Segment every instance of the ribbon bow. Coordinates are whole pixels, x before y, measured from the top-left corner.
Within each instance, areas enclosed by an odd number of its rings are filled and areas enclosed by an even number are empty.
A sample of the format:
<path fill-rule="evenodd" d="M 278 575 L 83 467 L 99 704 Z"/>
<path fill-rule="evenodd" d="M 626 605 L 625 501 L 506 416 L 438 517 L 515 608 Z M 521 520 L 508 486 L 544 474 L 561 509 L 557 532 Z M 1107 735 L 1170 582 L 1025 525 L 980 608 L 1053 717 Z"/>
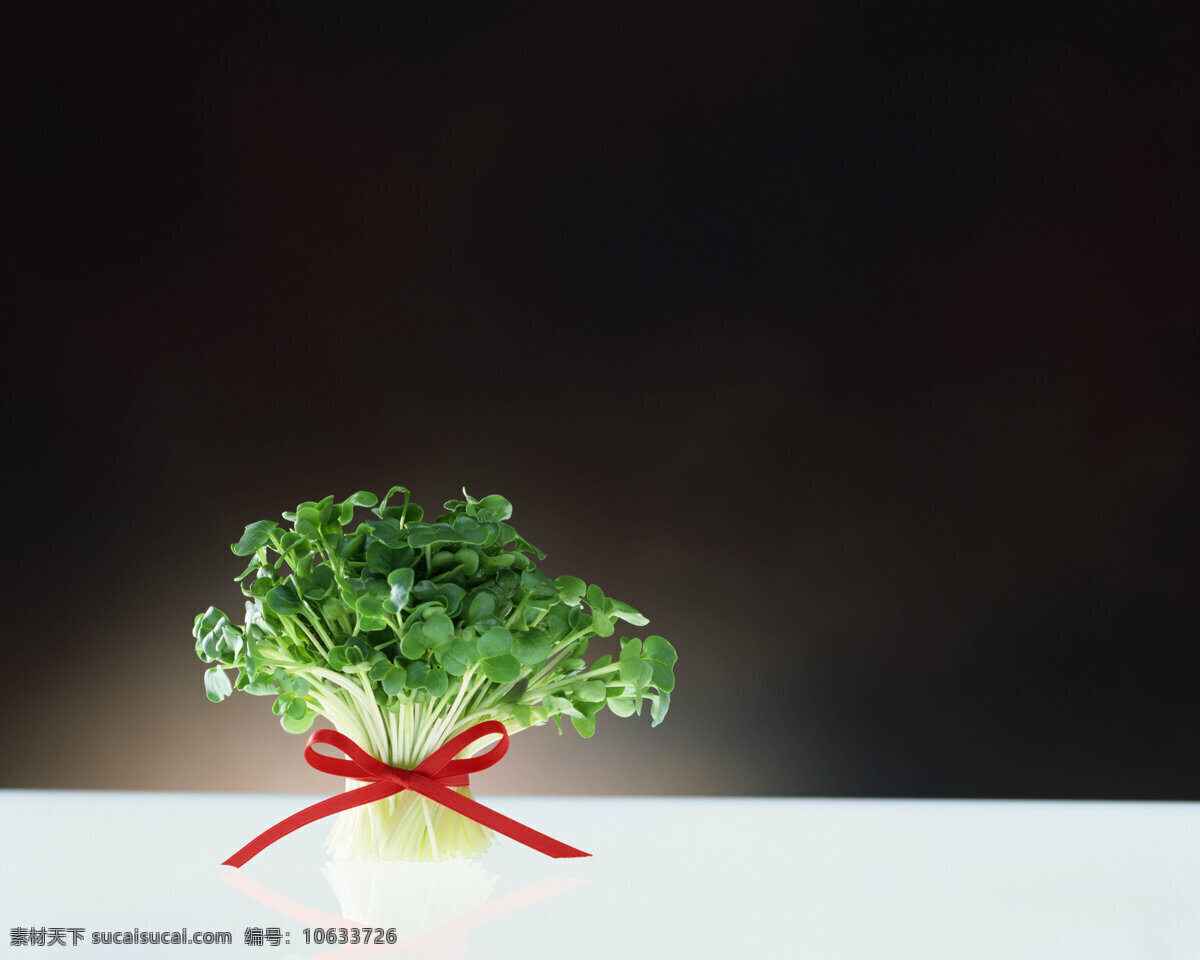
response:
<path fill-rule="evenodd" d="M 345 735 L 329 729 L 314 730 L 306 743 L 304 756 L 309 765 L 318 771 L 367 783 L 362 786 L 311 805 L 269 828 L 226 860 L 223 864 L 240 867 L 266 847 L 304 825 L 350 808 L 383 799 L 409 789 L 542 853 L 555 858 L 585 857 L 589 854 L 565 844 L 507 817 L 449 788 L 469 785 L 469 774 L 494 766 L 506 754 L 509 744 L 508 732 L 500 721 L 488 720 L 477 724 L 452 739 L 411 770 L 390 766 L 371 756 Z M 453 759 L 477 740 L 497 733 L 501 739 L 485 752 L 474 758 Z M 343 752 L 350 759 L 342 759 L 316 752 L 317 744 L 327 744 Z"/>

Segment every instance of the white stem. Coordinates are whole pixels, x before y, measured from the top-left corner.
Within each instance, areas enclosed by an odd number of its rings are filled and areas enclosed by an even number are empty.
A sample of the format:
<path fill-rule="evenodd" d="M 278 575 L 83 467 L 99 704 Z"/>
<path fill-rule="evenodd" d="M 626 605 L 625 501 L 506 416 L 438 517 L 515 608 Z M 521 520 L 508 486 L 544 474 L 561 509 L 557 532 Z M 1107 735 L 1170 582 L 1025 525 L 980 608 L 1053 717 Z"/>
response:
<path fill-rule="evenodd" d="M 336 858 L 375 860 L 435 860 L 479 856 L 496 841 L 491 830 L 408 790 L 390 797 L 342 812 L 326 843 Z M 323 712 L 343 733 L 386 762 L 411 769 L 446 741 L 445 733 L 462 725 L 457 719 L 472 695 L 465 684 L 452 702 L 441 700 L 419 705 L 407 703 L 390 715 L 375 703 L 367 704 L 362 692 L 352 686 L 321 695 L 313 694 Z M 347 780 L 347 790 L 360 786 L 360 782 Z M 454 788 L 470 797 L 469 788 Z"/>

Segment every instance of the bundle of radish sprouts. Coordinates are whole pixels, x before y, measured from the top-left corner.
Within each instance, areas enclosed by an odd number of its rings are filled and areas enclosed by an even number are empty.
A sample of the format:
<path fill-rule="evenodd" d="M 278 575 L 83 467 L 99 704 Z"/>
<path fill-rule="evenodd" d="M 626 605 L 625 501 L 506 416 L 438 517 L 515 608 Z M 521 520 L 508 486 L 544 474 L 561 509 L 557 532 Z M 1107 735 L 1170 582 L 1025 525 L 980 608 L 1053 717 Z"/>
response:
<path fill-rule="evenodd" d="M 509 526 L 512 505 L 499 495 L 448 501 L 442 514 L 429 523 L 405 487 L 396 486 L 382 499 L 363 491 L 337 503 L 332 496 L 282 514 L 289 527 L 267 519 L 249 525 L 232 551 L 252 560 L 237 579 L 246 598 L 244 624 L 238 625 L 213 606 L 195 618 L 196 651 L 207 664 L 205 683 L 209 699 L 217 702 L 237 689 L 274 698 L 273 709 L 287 732 L 304 733 L 320 715 L 379 761 L 410 770 L 449 740 L 485 719 L 502 721 L 509 734 L 566 717 L 583 738 L 593 735 L 597 714 L 605 707 L 622 718 L 639 712 L 646 700 L 654 726 L 666 715 L 674 682 L 675 651 L 663 637 L 621 638 L 613 653 L 587 661 L 589 641 L 614 635 L 618 619 L 637 626 L 648 622 L 637 610 L 573 576 L 548 577 L 535 565 L 546 556 Z M 327 843 L 335 858 L 380 860 L 436 860 L 478 856 L 495 841 L 491 830 L 410 790 L 342 812 Z M 370 514 L 355 523 L 356 508 L 369 508 Z M 478 741 L 474 753 L 495 739 Z"/>

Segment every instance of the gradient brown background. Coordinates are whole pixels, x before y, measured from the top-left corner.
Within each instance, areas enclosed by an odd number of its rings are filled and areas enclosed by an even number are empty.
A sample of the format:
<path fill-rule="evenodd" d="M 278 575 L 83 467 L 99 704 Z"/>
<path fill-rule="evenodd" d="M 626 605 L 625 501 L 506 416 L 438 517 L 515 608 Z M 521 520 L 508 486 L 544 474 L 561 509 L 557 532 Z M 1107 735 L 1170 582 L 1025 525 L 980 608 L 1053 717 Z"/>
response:
<path fill-rule="evenodd" d="M 1200 798 L 1198 666 L 1197 222 L 1198 22 L 1191 4 L 1090 4 L 1086 13 L 1037 5 L 662 3 L 467 7 L 359 4 L 18 5 L 2 41 L 10 94 L 5 269 L 6 492 L 2 786 L 326 791 L 259 697 L 208 703 L 190 635 L 191 617 L 210 603 L 239 610 L 230 544 L 247 524 L 307 499 L 405 483 L 428 509 L 466 488 L 511 498 L 519 531 L 548 551 L 548 572 L 577 574 L 641 608 L 680 651 L 678 692 L 665 725 L 603 715 L 593 742 L 543 729 L 522 734 L 486 792 Z"/>

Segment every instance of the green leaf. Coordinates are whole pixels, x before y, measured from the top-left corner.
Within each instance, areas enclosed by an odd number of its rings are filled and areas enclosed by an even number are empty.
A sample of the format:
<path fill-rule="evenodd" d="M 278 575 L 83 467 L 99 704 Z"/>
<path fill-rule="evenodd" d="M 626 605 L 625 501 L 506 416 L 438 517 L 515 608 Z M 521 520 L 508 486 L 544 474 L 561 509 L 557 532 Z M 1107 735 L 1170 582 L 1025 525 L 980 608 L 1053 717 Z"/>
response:
<path fill-rule="evenodd" d="M 419 605 L 439 598 L 445 606 L 445 613 L 452 617 L 457 616 L 467 592 L 462 587 L 450 582 L 437 584 L 430 580 L 423 580 L 415 584 L 412 590 L 412 597 Z"/>
<path fill-rule="evenodd" d="M 569 575 L 558 576 L 555 582 L 558 587 L 558 594 L 563 603 L 573 607 L 578 606 L 585 596 L 587 588 L 583 580 Z"/>
<path fill-rule="evenodd" d="M 393 665 L 388 670 L 384 676 L 382 682 L 382 686 L 385 692 L 390 696 L 394 696 L 400 693 L 408 683 L 408 673 L 404 667 L 399 665 Z"/>
<path fill-rule="evenodd" d="M 392 587 L 402 587 L 407 591 L 412 589 L 414 578 L 414 571 L 409 566 L 404 568 L 396 569 L 388 573 L 387 578 L 388 585 Z"/>
<path fill-rule="evenodd" d="M 532 726 L 533 714 L 531 707 L 526 704 L 522 704 L 518 703 L 513 705 L 510 710 L 510 714 L 513 722 L 520 728 L 526 728 Z"/>
<path fill-rule="evenodd" d="M 596 724 L 595 717 L 576 716 L 572 716 L 571 721 L 573 726 L 580 736 L 585 739 L 590 738 L 594 735 Z"/>
<path fill-rule="evenodd" d="M 304 538 L 299 534 L 294 531 L 285 531 L 279 536 L 279 541 L 281 553 L 286 554 L 290 552 L 304 544 Z"/>
<path fill-rule="evenodd" d="M 479 545 L 485 543 L 488 538 L 488 532 L 478 521 L 468 516 L 460 516 L 455 518 L 452 525 L 458 539 L 465 543 Z"/>
<path fill-rule="evenodd" d="M 518 536 L 513 540 L 514 550 L 527 552 L 535 555 L 540 560 L 544 560 L 546 556 L 545 552 L 523 538 Z"/>
<path fill-rule="evenodd" d="M 389 612 L 398 614 L 408 605 L 414 579 L 414 572 L 409 566 L 389 572 L 387 581 L 391 593 L 385 602 L 385 607 Z"/>
<path fill-rule="evenodd" d="M 668 711 L 670 702 L 670 693 L 666 690 L 661 690 L 651 698 L 651 709 L 652 727 L 659 725 L 665 717 Z"/>
<path fill-rule="evenodd" d="M 395 515 L 397 520 L 404 526 L 422 521 L 424 514 L 423 508 L 419 504 L 413 503 L 407 503 L 403 507 L 399 508 L 392 507 L 383 515 L 388 516 Z M 399 513 L 392 513 L 396 511 Z"/>
<path fill-rule="evenodd" d="M 495 581 L 491 588 L 495 591 L 500 605 L 511 600 L 521 585 L 520 576 L 511 569 L 500 569 L 494 573 Z"/>
<path fill-rule="evenodd" d="M 631 697 L 619 697 L 607 699 L 607 708 L 615 715 L 622 718 L 631 716 L 635 712 L 637 704 L 635 698 Z"/>
<path fill-rule="evenodd" d="M 587 588 L 586 595 L 586 601 L 593 612 L 605 612 L 607 609 L 606 599 L 602 590 L 598 585 L 592 584 Z"/>
<path fill-rule="evenodd" d="M 238 556 L 249 556 L 268 543 L 272 532 L 279 529 L 279 525 L 275 521 L 267 520 L 262 520 L 246 526 L 243 535 L 237 543 L 231 545 L 232 552 Z"/>
<path fill-rule="evenodd" d="M 339 524 L 336 520 L 326 524 L 321 531 L 321 538 L 328 551 L 334 556 L 339 556 L 345 536 Z"/>
<path fill-rule="evenodd" d="M 672 667 L 678 659 L 676 651 L 671 644 L 662 637 L 657 635 L 653 635 L 645 639 L 641 655 L 648 659 L 656 660 Z"/>
<path fill-rule="evenodd" d="M 494 494 L 483 497 L 477 504 L 477 516 L 479 508 L 486 511 L 492 520 L 500 522 L 508 520 L 512 515 L 512 504 L 502 496 Z"/>
<path fill-rule="evenodd" d="M 390 589 L 384 579 L 372 577 L 362 577 L 342 581 L 342 597 L 348 605 L 357 608 L 358 597 L 370 596 L 380 600 L 390 597 Z"/>
<path fill-rule="evenodd" d="M 243 571 L 243 572 L 234 578 L 234 582 L 241 582 L 251 573 L 256 571 L 263 566 L 263 561 L 256 557 L 255 557 Z"/>
<path fill-rule="evenodd" d="M 552 695 L 547 695 L 543 701 L 544 705 L 554 714 L 564 715 L 574 717 L 582 717 L 583 715 L 569 700 L 563 697 Z"/>
<path fill-rule="evenodd" d="M 445 693 L 448 688 L 448 677 L 444 670 L 436 668 L 428 669 L 424 683 L 424 687 L 429 694 L 435 698 L 440 697 Z"/>
<path fill-rule="evenodd" d="M 312 572 L 313 565 L 316 558 L 313 553 L 309 552 L 296 556 L 295 573 L 297 581 L 310 576 Z"/>
<path fill-rule="evenodd" d="M 365 556 L 368 568 L 375 572 L 387 576 L 394 568 L 393 558 L 395 551 L 384 543 L 374 539 L 367 548 Z"/>
<path fill-rule="evenodd" d="M 383 624 L 384 611 L 383 602 L 376 597 L 367 595 L 369 596 L 359 596 L 356 600 L 355 608 L 360 615 L 364 617 L 379 621 Z M 359 630 L 363 629 L 361 622 Z"/>
<path fill-rule="evenodd" d="M 284 583 L 270 590 L 265 596 L 265 605 L 278 616 L 292 616 L 301 612 L 302 608 L 298 595 L 290 583 Z"/>
<path fill-rule="evenodd" d="M 439 661 L 449 675 L 457 677 L 463 676 L 474 662 L 479 658 L 476 645 L 460 637 L 456 637 L 449 646 L 439 653 Z"/>
<path fill-rule="evenodd" d="M 486 572 L 494 572 L 499 569 L 503 569 L 513 565 L 517 556 L 511 553 L 500 553 L 495 555 L 487 555 L 482 558 L 482 564 Z"/>
<path fill-rule="evenodd" d="M 572 608 L 561 602 L 555 602 L 541 620 L 540 627 L 545 630 L 553 643 L 557 643 L 565 639 L 569 633 L 568 618 Z"/>
<path fill-rule="evenodd" d="M 409 525 L 408 542 L 413 548 L 421 548 L 438 544 L 461 542 L 461 537 L 451 524 L 444 523 L 426 524 L 421 523 Z"/>
<path fill-rule="evenodd" d="M 419 620 L 410 624 L 405 631 L 401 644 L 401 653 L 410 660 L 416 660 L 424 656 L 430 646 L 425 636 L 422 624 Z"/>
<path fill-rule="evenodd" d="M 527 598 L 532 598 L 540 600 L 551 600 L 557 602 L 559 598 L 559 588 L 556 581 L 552 580 L 540 571 L 535 569 L 524 572 L 521 576 L 521 587 L 525 591 Z M 539 607 L 548 609 L 551 604 L 540 604 Z"/>
<path fill-rule="evenodd" d="M 574 697 L 585 702 L 602 703 L 606 701 L 607 697 L 606 685 L 604 681 L 598 679 L 577 682 L 571 689 Z"/>
<path fill-rule="evenodd" d="M 205 671 L 204 680 L 208 699 L 213 702 L 219 702 L 232 693 L 233 689 L 230 679 L 221 667 L 215 666 Z"/>
<path fill-rule="evenodd" d="M 411 689 L 420 689 L 424 687 L 429 673 L 429 666 L 422 661 L 418 660 L 408 665 L 407 670 L 407 686 Z"/>
<path fill-rule="evenodd" d="M 358 491 L 345 499 L 341 504 L 348 504 L 354 506 L 373 507 L 378 503 L 378 499 L 373 493 L 366 491 Z"/>
<path fill-rule="evenodd" d="M 261 670 L 252 680 L 245 671 L 239 670 L 236 688 L 249 694 L 259 696 L 276 694 L 278 690 L 276 683 L 271 674 Z"/>
<path fill-rule="evenodd" d="M 498 683 L 510 683 L 516 680 L 520 673 L 520 665 L 516 659 L 509 654 L 493 657 L 482 660 L 479 666 L 479 670 L 486 678 Z"/>
<path fill-rule="evenodd" d="M 295 532 L 310 541 L 316 541 L 320 539 L 321 512 L 315 506 L 305 506 L 297 510 L 297 519 L 294 525 Z"/>
<path fill-rule="evenodd" d="M 639 690 L 643 689 L 652 679 L 652 668 L 649 662 L 639 659 L 622 659 L 620 661 L 619 674 L 622 680 L 632 684 Z"/>
<path fill-rule="evenodd" d="M 456 572 L 467 578 L 474 577 L 480 565 L 480 555 L 478 551 L 470 547 L 465 547 L 455 552 L 454 559 L 457 566 Z"/>
<path fill-rule="evenodd" d="M 298 719 L 289 712 L 282 715 L 280 719 L 282 728 L 287 732 L 295 734 L 307 732 L 312 725 L 316 718 L 317 714 L 310 709 L 305 711 L 303 715 Z"/>
<path fill-rule="evenodd" d="M 374 651 L 369 641 L 361 635 L 357 635 L 346 640 L 344 646 L 347 660 L 351 664 L 359 664 L 370 661 Z"/>
<path fill-rule="evenodd" d="M 608 598 L 607 614 L 621 619 L 635 625 L 645 625 L 650 621 L 633 607 L 626 603 Z"/>
<path fill-rule="evenodd" d="M 483 633 L 478 642 L 479 657 L 486 658 L 497 657 L 508 654 L 512 648 L 513 638 L 510 632 L 503 626 L 496 626 Z"/>
<path fill-rule="evenodd" d="M 591 615 L 580 607 L 576 607 L 570 610 L 568 617 L 568 624 L 571 631 L 576 633 L 591 628 L 592 619 Z"/>
<path fill-rule="evenodd" d="M 304 578 L 298 582 L 301 595 L 307 600 L 319 601 L 325 598 L 333 589 L 334 575 L 332 569 L 325 563 L 313 569 L 310 576 Z"/>
<path fill-rule="evenodd" d="M 223 662 L 232 664 L 241 657 L 244 646 L 244 640 L 240 628 L 226 620 L 221 623 L 218 628 L 218 638 L 217 650 L 218 658 Z"/>
<path fill-rule="evenodd" d="M 398 492 L 403 493 L 403 501 L 406 506 L 410 496 L 408 488 L 398 485 L 390 488 L 382 499 L 377 507 L 373 508 L 373 512 L 380 516 L 382 510 L 386 509 L 388 502 L 394 494 Z"/>
<path fill-rule="evenodd" d="M 530 630 L 528 631 L 518 631 L 512 635 L 512 654 L 522 664 L 530 665 L 544 662 L 548 657 L 551 647 L 550 640 L 542 630 Z"/>
<path fill-rule="evenodd" d="M 591 620 L 591 626 L 597 635 L 604 637 L 611 636 L 615 631 L 615 624 L 611 618 L 598 610 L 593 610 Z"/>
<path fill-rule="evenodd" d="M 485 590 L 481 590 L 473 596 L 468 607 L 466 622 L 470 624 L 474 624 L 493 615 L 495 608 L 495 595 Z"/>
<path fill-rule="evenodd" d="M 343 538 L 338 541 L 335 552 L 338 558 L 342 560 L 351 560 L 357 557 L 363 549 L 366 542 L 366 531 L 362 531 L 349 538 Z"/>
<path fill-rule="evenodd" d="M 334 624 L 343 619 L 349 614 L 351 608 L 341 599 L 336 596 L 331 596 L 322 601 L 320 605 L 321 613 L 327 623 Z"/>
<path fill-rule="evenodd" d="M 403 535 L 398 521 L 393 518 L 384 518 L 366 517 L 360 525 L 359 531 L 366 527 L 374 538 L 391 547 L 399 547 L 403 545 Z"/>
<path fill-rule="evenodd" d="M 227 616 L 217 608 L 210 606 L 205 612 L 196 616 L 194 620 L 193 635 L 197 641 L 196 646 L 197 655 L 207 663 L 217 658 L 217 650 L 220 640 L 221 627 L 228 622 Z"/>
<path fill-rule="evenodd" d="M 281 690 L 297 697 L 303 697 L 307 695 L 310 689 L 308 682 L 299 677 L 280 672 L 280 674 L 275 678 Z"/>
<path fill-rule="evenodd" d="M 452 582 L 439 584 L 435 595 L 444 599 L 447 615 L 453 617 L 459 615 L 466 592 L 462 587 Z"/>
<path fill-rule="evenodd" d="M 345 645 L 339 644 L 330 647 L 327 659 L 331 669 L 337 671 L 341 671 L 350 664 Z"/>
<path fill-rule="evenodd" d="M 218 623 L 229 618 L 215 607 L 210 607 L 205 612 L 197 613 L 192 626 L 192 636 L 198 639 L 206 634 L 210 634 Z"/>
<path fill-rule="evenodd" d="M 601 702 L 590 702 L 576 699 L 574 703 L 576 707 L 583 716 L 594 716 L 604 708 L 605 703 Z"/>
<path fill-rule="evenodd" d="M 677 654 L 672 645 L 661 636 L 654 635 L 646 638 L 643 648 L 642 657 L 651 667 L 653 684 L 662 692 L 669 693 L 673 690 L 675 682 L 673 671 L 673 666 L 677 660 Z"/>
<path fill-rule="evenodd" d="M 448 644 L 454 635 L 454 624 L 446 614 L 439 611 L 433 613 L 424 620 L 423 631 L 428 643 L 434 648 Z"/>
<path fill-rule="evenodd" d="M 322 526 L 331 522 L 335 512 L 336 508 L 333 495 L 328 495 L 315 505 L 319 516 L 318 526 Z"/>

